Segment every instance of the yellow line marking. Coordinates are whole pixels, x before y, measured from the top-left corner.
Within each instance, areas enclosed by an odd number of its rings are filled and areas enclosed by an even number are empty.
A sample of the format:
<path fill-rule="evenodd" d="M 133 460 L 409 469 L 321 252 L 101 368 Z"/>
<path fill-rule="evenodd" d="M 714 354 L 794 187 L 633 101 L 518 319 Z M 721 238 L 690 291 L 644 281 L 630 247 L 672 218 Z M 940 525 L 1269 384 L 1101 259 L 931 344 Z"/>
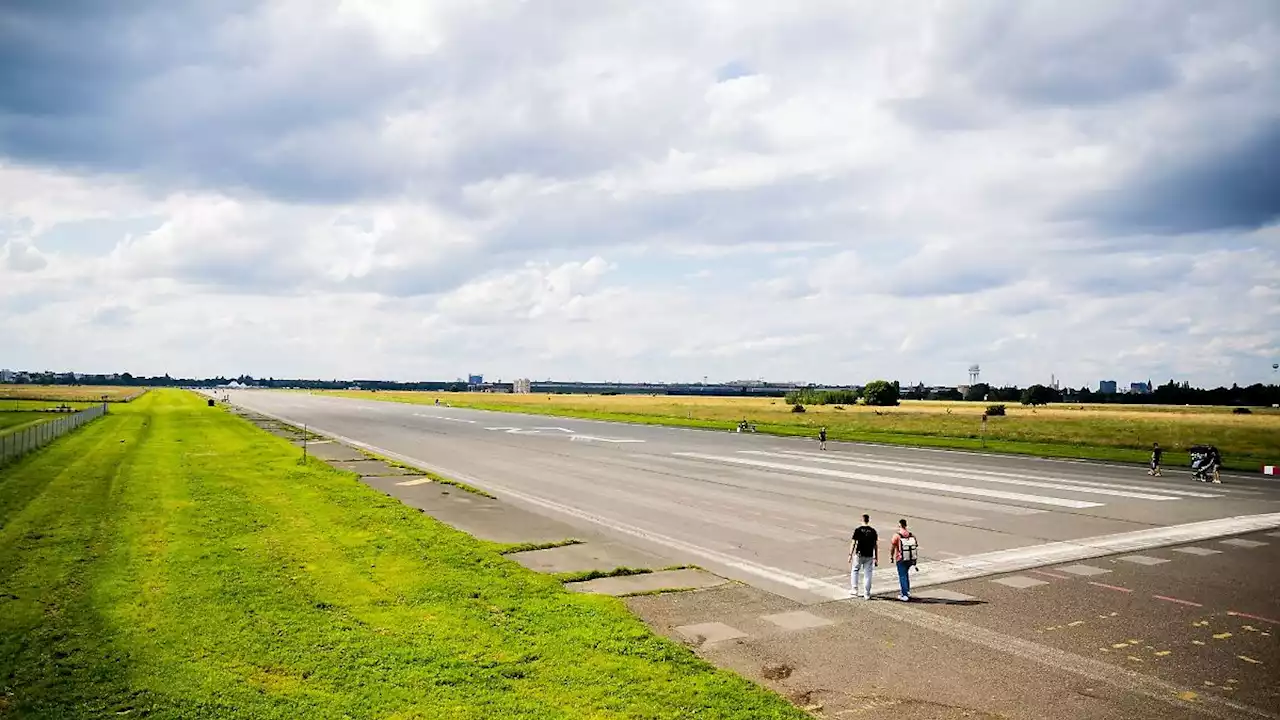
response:
<path fill-rule="evenodd" d="M 1128 645 L 1127 643 L 1116 643 L 1111 646 L 1112 648 L 1119 649 L 1123 649 L 1129 646 Z"/>
<path fill-rule="evenodd" d="M 1190 690 L 1178 693 L 1178 698 L 1184 701 L 1189 702 L 1193 702 L 1198 698 L 1198 694 Z"/>
<path fill-rule="evenodd" d="M 1067 627 L 1073 627 L 1077 626 L 1082 625 L 1086 622 L 1082 620 L 1077 620 L 1079 621 L 1075 621 L 1068 623 Z"/>
<path fill-rule="evenodd" d="M 1262 662 L 1258 660 L 1242 655 L 1238 655 L 1237 657 L 1242 660 L 1243 660 L 1252 664 L 1262 664 Z"/>
<path fill-rule="evenodd" d="M 1214 639 L 1227 639 L 1232 637 L 1232 633 L 1228 632 L 1221 633 L 1215 634 L 1213 636 Z"/>
<path fill-rule="evenodd" d="M 1158 657 L 1163 657 L 1169 655 L 1173 651 L 1167 650 L 1161 650 L 1163 651 L 1158 651 L 1153 654 Z"/>
<path fill-rule="evenodd" d="M 1202 641 L 1198 640 L 1192 640 L 1191 642 L 1196 645 L 1202 646 L 1206 644 Z"/>
<path fill-rule="evenodd" d="M 1127 656 L 1129 660 L 1140 663 L 1144 661 L 1142 659 L 1132 655 L 1128 656 Z"/>

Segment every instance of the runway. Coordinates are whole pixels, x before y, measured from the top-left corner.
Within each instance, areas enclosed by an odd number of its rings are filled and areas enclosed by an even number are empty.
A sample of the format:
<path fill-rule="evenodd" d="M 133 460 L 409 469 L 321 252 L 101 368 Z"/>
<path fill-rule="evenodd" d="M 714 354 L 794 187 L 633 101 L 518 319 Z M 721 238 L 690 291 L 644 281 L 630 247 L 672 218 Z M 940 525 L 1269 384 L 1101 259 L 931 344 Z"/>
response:
<path fill-rule="evenodd" d="M 1149 478 L 1141 468 L 888 446 L 831 443 L 824 453 L 814 440 L 569 419 L 272 391 L 231 391 L 234 404 L 338 437 L 478 486 L 502 498 L 590 530 L 611 535 L 670 557 L 793 597 L 828 600 L 846 592 L 848 537 L 865 511 L 880 532 L 887 557 L 889 533 L 903 517 L 921 540 L 921 582 L 934 584 L 1053 563 L 1280 526 L 1280 484 L 1260 479 L 1235 480 L 1220 486 L 1192 482 L 1185 468 L 1167 468 L 1163 478 Z"/>

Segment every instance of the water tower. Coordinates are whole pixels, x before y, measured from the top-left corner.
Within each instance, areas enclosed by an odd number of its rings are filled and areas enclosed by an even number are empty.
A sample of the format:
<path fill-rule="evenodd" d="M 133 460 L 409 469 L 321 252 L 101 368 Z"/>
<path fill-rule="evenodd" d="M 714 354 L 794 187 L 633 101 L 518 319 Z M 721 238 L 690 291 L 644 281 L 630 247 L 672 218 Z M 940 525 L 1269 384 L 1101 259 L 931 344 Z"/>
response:
<path fill-rule="evenodd" d="M 980 366 L 977 364 L 973 364 L 968 368 L 969 378 L 969 385 L 971 386 L 979 384 L 980 370 Z"/>

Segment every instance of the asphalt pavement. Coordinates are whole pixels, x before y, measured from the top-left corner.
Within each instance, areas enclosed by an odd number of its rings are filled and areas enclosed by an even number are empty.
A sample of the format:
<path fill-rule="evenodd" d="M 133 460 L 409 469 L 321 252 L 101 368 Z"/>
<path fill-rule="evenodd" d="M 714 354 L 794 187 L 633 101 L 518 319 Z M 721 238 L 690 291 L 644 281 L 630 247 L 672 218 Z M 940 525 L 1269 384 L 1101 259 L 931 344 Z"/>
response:
<path fill-rule="evenodd" d="M 1167 467 L 1164 477 L 1152 478 L 1136 467 L 875 445 L 830 443 L 825 452 L 811 439 L 615 423 L 273 391 L 231 391 L 231 402 L 476 485 L 508 501 L 594 532 L 604 533 L 681 563 L 690 563 L 802 602 L 819 603 L 848 595 L 848 537 L 865 511 L 886 541 L 899 518 L 905 518 L 921 542 L 921 563 L 913 582 L 923 587 L 1246 532 L 1280 528 L 1280 483 L 1231 475 L 1222 486 L 1194 482 L 1185 468 Z M 879 572 L 874 592 L 896 595 L 896 582 L 888 571 Z"/>

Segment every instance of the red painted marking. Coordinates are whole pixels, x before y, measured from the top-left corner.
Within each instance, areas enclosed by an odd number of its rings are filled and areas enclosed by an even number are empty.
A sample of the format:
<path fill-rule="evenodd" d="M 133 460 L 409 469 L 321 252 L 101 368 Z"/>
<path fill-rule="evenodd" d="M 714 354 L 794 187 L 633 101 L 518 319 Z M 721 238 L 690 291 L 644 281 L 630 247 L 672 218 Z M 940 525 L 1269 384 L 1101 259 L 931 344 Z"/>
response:
<path fill-rule="evenodd" d="M 1039 570 L 1033 570 L 1028 571 L 1033 573 L 1058 579 L 1073 579 L 1069 576 L 1055 573 Z"/>
<path fill-rule="evenodd" d="M 1254 615 L 1232 611 L 1228 611 L 1227 615 L 1232 616 L 1241 617 L 1266 622 L 1272 624 L 1280 624 L 1280 621 Z"/>
<path fill-rule="evenodd" d="M 1180 604 L 1195 607 L 1203 607 L 1203 604 L 1160 595 L 1153 595 L 1153 597 L 1157 599 Z"/>
<path fill-rule="evenodd" d="M 1133 591 L 1129 589 L 1097 582 L 1089 581 L 1089 584 L 1100 587 L 1112 590 L 1128 593 L 1132 593 Z"/>

